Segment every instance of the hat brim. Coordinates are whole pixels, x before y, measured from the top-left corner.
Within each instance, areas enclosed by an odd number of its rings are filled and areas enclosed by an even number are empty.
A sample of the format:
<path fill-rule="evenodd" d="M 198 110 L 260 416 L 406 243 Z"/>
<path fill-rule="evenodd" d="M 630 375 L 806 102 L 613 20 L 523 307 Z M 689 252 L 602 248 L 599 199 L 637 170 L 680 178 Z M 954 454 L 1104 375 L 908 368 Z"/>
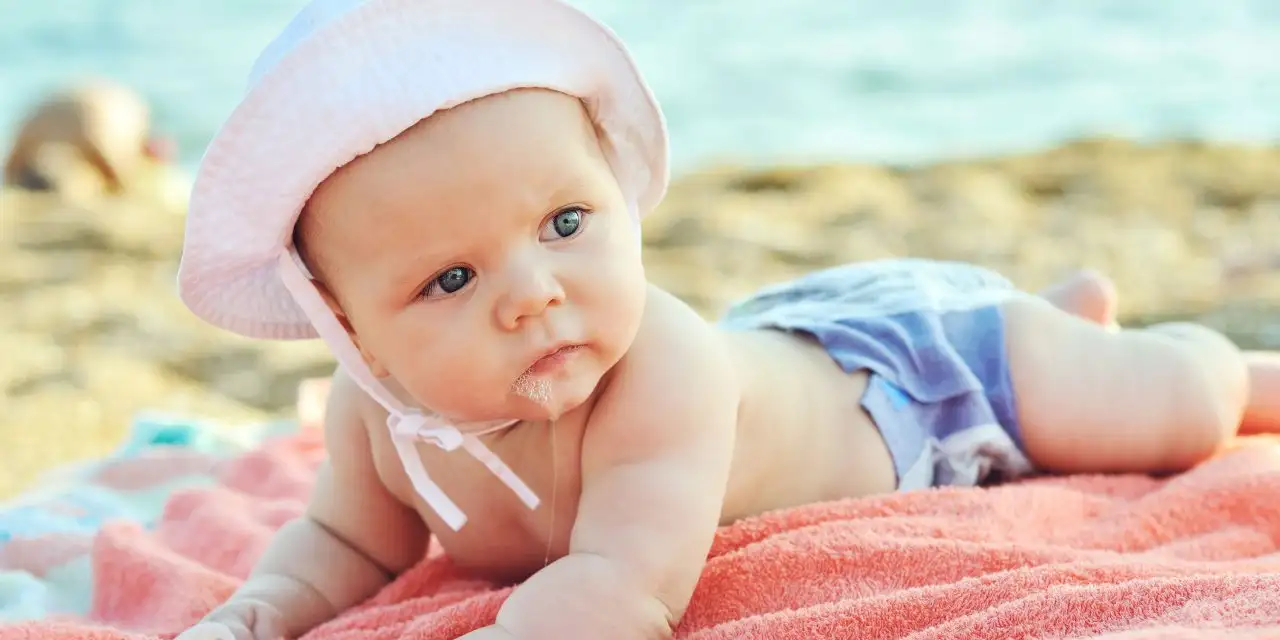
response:
<path fill-rule="evenodd" d="M 337 169 L 396 136 L 433 113 L 485 96 L 517 88 L 548 88 L 581 98 L 605 139 L 606 154 L 625 194 L 630 194 L 642 215 L 660 202 L 668 183 L 667 137 L 662 114 L 627 50 L 608 28 L 560 0 L 370 0 L 319 27 L 299 42 L 254 84 L 209 145 L 193 185 L 178 280 L 179 296 L 195 315 L 216 326 L 254 339 L 305 339 L 318 335 L 279 277 L 277 263 L 288 247 L 300 211 L 317 186 Z"/>

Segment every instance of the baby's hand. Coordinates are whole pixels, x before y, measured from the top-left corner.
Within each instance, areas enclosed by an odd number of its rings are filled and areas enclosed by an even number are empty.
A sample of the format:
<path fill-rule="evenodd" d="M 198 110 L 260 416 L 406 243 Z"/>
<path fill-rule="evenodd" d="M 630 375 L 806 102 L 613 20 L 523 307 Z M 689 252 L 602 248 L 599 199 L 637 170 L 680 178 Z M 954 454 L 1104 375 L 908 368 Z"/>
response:
<path fill-rule="evenodd" d="M 217 609 L 199 623 L 177 636 L 174 640 L 284 640 L 288 638 L 283 618 L 279 611 L 267 604 L 255 601 L 240 601 L 228 603 Z"/>

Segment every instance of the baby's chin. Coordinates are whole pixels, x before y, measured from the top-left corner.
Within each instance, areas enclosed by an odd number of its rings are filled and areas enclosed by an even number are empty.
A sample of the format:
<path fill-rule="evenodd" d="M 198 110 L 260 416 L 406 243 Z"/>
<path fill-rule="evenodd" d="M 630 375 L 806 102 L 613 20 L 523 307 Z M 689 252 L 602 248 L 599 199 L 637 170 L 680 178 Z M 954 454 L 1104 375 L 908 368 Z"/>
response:
<path fill-rule="evenodd" d="M 570 376 L 524 376 L 513 383 L 510 390 L 511 404 L 515 412 L 514 418 L 533 421 L 555 420 L 581 407 L 589 401 L 599 382 L 599 376 L 589 378 L 579 375 Z"/>
<path fill-rule="evenodd" d="M 544 375 L 527 375 L 501 387 L 496 386 L 478 394 L 437 394 L 428 399 L 413 393 L 414 400 L 457 423 L 475 423 L 511 420 L 534 421 L 556 420 L 588 404 L 604 376 L 596 372 L 580 370 L 562 370 Z M 452 400 L 433 405 L 430 399 Z"/>

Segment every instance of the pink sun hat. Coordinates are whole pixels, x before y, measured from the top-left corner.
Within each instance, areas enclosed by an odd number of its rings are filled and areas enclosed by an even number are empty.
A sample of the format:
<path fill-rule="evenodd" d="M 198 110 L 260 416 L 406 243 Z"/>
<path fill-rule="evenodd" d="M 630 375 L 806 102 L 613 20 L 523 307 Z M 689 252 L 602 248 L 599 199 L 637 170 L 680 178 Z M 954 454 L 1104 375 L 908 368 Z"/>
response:
<path fill-rule="evenodd" d="M 300 211 L 317 186 L 335 170 L 434 113 L 474 99 L 516 88 L 546 88 L 581 98 L 598 127 L 608 161 L 637 215 L 644 215 L 662 199 L 668 184 L 667 134 L 662 113 L 626 49 L 610 29 L 560 0 L 315 0 L 307 5 L 264 50 L 250 73 L 248 91 L 208 147 L 193 185 L 178 280 L 180 297 L 196 316 L 214 325 L 252 338 L 301 339 L 318 337 L 317 330 L 282 281 L 279 266 Z"/>
<path fill-rule="evenodd" d="M 387 423 L 396 451 L 416 491 L 452 530 L 466 523 L 466 515 L 429 476 L 415 445 L 425 442 L 450 452 L 460 448 L 479 460 L 531 509 L 540 503 L 530 488 L 481 442 L 479 435 L 509 426 L 515 421 L 465 422 L 407 405 L 371 374 L 346 332 L 320 296 L 292 244 L 293 229 L 303 207 L 317 186 L 337 169 L 434 113 L 477 98 L 519 88 L 545 88 L 581 98 L 600 133 L 604 153 L 636 220 L 658 205 L 669 181 L 666 128 L 660 109 L 625 48 L 609 29 L 559 0 L 312 0 L 265 49 L 251 72 L 247 94 L 209 145 L 194 182 L 178 279 L 180 298 L 200 319 L 251 338 L 280 339 L 322 338 L 350 377 L 389 412 Z"/>

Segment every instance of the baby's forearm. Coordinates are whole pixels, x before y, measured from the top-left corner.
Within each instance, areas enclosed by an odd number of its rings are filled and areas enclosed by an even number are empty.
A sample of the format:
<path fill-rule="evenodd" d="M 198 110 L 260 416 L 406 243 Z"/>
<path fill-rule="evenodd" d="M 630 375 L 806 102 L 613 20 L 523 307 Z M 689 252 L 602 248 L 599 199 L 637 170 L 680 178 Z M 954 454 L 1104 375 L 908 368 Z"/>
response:
<path fill-rule="evenodd" d="M 248 600 L 264 603 L 279 611 L 291 636 L 296 637 L 371 596 L 388 582 L 389 576 L 373 562 L 344 542 L 314 520 L 304 515 L 282 526 L 247 580 L 220 609 L 235 611 L 237 603 Z M 209 617 L 214 618 L 220 613 L 216 609 Z"/>
<path fill-rule="evenodd" d="M 670 607 L 647 589 L 617 561 L 591 553 L 571 553 L 538 572 L 513 592 L 497 615 L 497 625 L 520 640 L 537 640 L 557 638 L 608 638 L 620 640 L 670 639 L 675 621 Z"/>

